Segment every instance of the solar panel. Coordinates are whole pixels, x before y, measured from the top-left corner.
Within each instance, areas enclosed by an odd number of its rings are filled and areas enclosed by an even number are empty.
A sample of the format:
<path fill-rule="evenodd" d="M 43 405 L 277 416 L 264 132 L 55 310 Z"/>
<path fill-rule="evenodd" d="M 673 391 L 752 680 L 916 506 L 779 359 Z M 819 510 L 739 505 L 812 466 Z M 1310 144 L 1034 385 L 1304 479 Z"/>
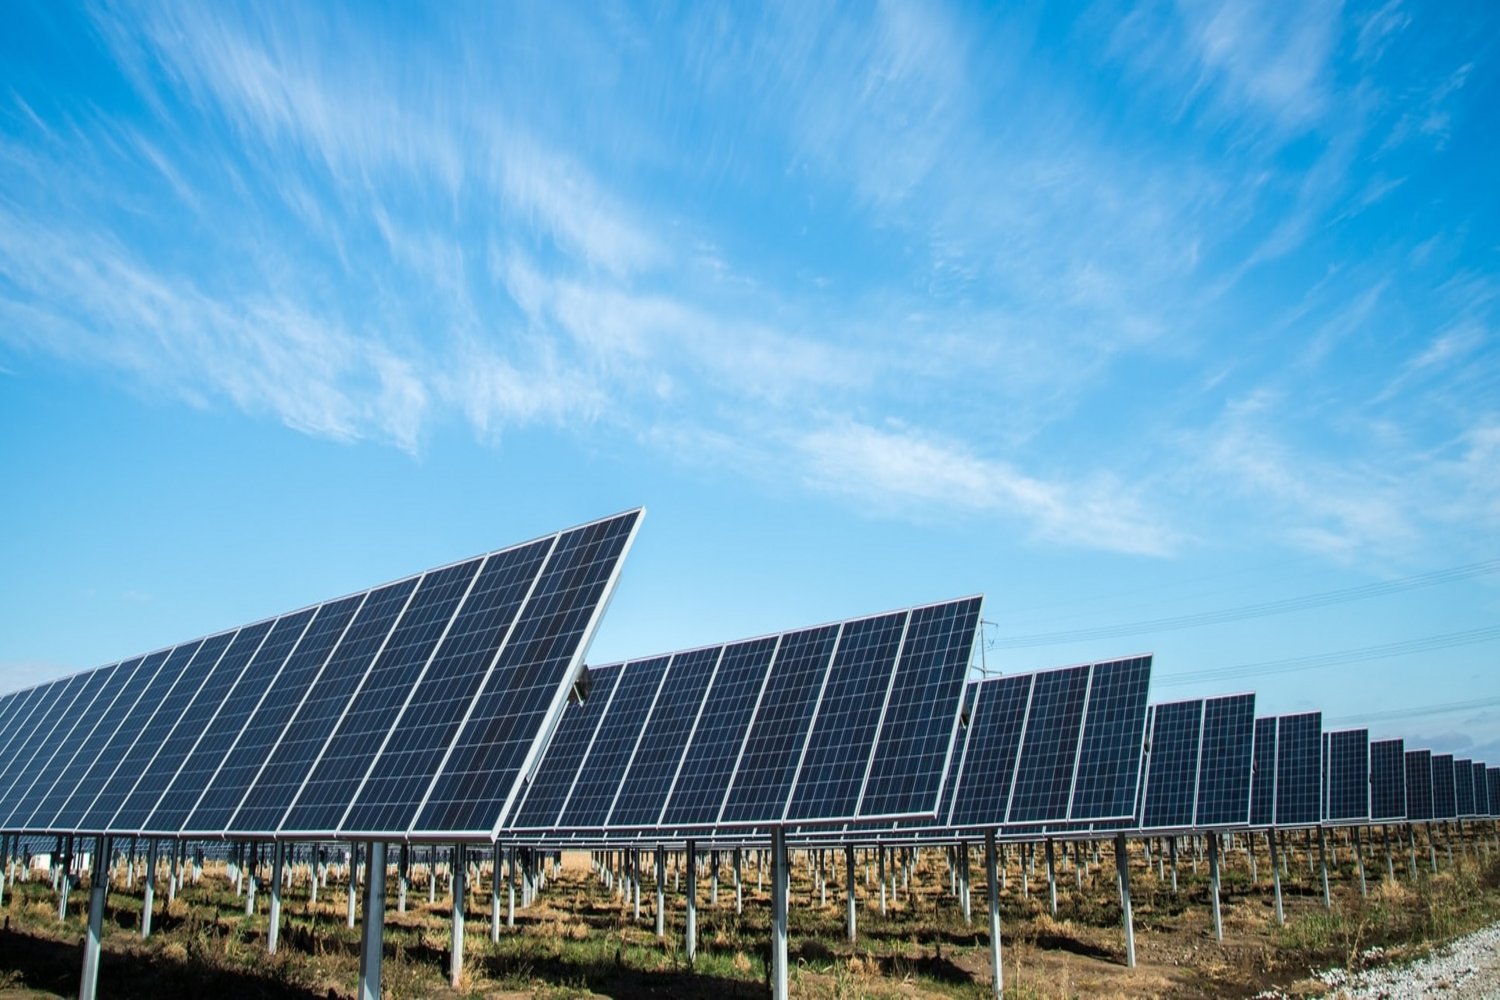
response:
<path fill-rule="evenodd" d="M 640 744 L 606 824 L 613 827 L 642 828 L 657 825 L 666 792 L 670 788 L 681 762 L 683 750 L 697 720 L 724 651 L 723 645 L 674 654 L 670 669 L 670 696 L 660 698 L 641 737 Z M 553 755 L 549 747 L 547 759 Z"/>
<path fill-rule="evenodd" d="M 1275 822 L 1275 802 L 1278 719 L 1274 716 L 1255 719 L 1251 792 L 1251 826 L 1271 828 Z"/>
<path fill-rule="evenodd" d="M 858 817 L 875 818 L 934 813 L 956 732 L 962 694 L 979 622 L 982 600 L 977 596 L 911 610 L 900 658 L 882 716 L 869 768 L 857 808 Z"/>
<path fill-rule="evenodd" d="M 1466 818 L 1475 816 L 1475 798 L 1472 780 L 1472 771 L 1473 763 L 1472 759 L 1455 758 L 1453 762 L 1456 809 L 1456 817 Z"/>
<path fill-rule="evenodd" d="M 1491 806 L 1484 762 L 1475 761 L 1472 765 L 1475 804 L 1474 815 L 1481 817 L 1487 817 L 1491 815 Z"/>
<path fill-rule="evenodd" d="M 409 828 L 413 834 L 464 832 L 493 836 L 505 822 L 525 775 L 535 764 L 566 701 L 568 684 L 578 667 L 609 596 L 640 519 L 637 511 L 561 533 L 512 629 L 438 766 Z"/>
<path fill-rule="evenodd" d="M 1203 703 L 1200 699 L 1154 705 L 1152 730 L 1147 755 L 1142 824 L 1146 829 L 1189 828 L 1193 825 L 1198 761 L 1203 729 Z"/>
<path fill-rule="evenodd" d="M 564 805 L 558 825 L 566 829 L 594 829 L 602 827 L 618 790 L 626 767 L 639 741 L 652 705 L 656 702 L 667 674 L 670 657 L 660 656 L 630 663 L 617 681 L 611 702 L 588 750 L 572 790 Z"/>
<path fill-rule="evenodd" d="M 1489 767 L 1487 771 L 1487 777 L 1488 793 L 1491 817 L 1500 817 L 1500 767 Z"/>
<path fill-rule="evenodd" d="M 494 661 L 495 651 L 503 646 L 556 541 L 549 537 L 492 554 L 485 562 L 469 594 L 423 676 L 419 680 L 363 780 L 348 811 L 339 824 L 341 831 L 372 832 L 404 828 L 416 811 L 430 779 Z"/>
<path fill-rule="evenodd" d="M 1397 822 L 1407 819 L 1404 740 L 1400 739 L 1372 741 L 1369 746 L 1370 768 L 1371 822 Z"/>
<path fill-rule="evenodd" d="M 1332 823 L 1364 823 L 1370 820 L 1370 785 L 1368 729 L 1356 729 L 1325 733 L 1327 760 L 1326 765 L 1328 777 L 1325 819 Z"/>
<path fill-rule="evenodd" d="M 1036 674 L 1020 674 L 985 681 L 977 685 L 976 701 L 969 725 L 964 758 L 960 763 L 960 773 L 954 789 L 948 823 L 956 828 L 1001 824 L 1004 820 L 1020 748 L 1022 732 Z"/>
<path fill-rule="evenodd" d="M 1407 817 L 1409 821 L 1431 821 L 1434 817 L 1434 789 L 1431 753 L 1427 750 L 1407 751 L 1405 756 Z"/>
<path fill-rule="evenodd" d="M 727 645 L 699 721 L 688 740 L 675 784 L 668 791 L 660 822 L 666 826 L 705 826 L 716 821 L 739 752 L 743 734 L 748 726 L 770 662 L 779 645 L 780 636 L 774 636 Z"/>
<path fill-rule="evenodd" d="M 798 764 L 799 779 L 787 813 L 789 819 L 806 821 L 826 817 L 849 817 L 857 813 L 861 789 L 870 763 L 869 750 L 878 727 L 885 699 L 907 629 L 908 614 L 896 613 L 845 624 L 818 706 L 817 716 Z"/>
<path fill-rule="evenodd" d="M 1245 693 L 1207 699 L 1204 703 L 1203 734 L 1198 768 L 1195 827 L 1199 829 L 1247 825 L 1249 817 L 1254 727 L 1254 694 Z"/>
<path fill-rule="evenodd" d="M 331 836 L 357 790 L 378 792 L 359 804 L 371 815 L 397 810 L 401 823 L 374 832 L 405 836 L 423 803 L 443 815 L 485 816 L 485 827 L 421 831 L 492 836 L 558 718 L 575 672 L 641 516 L 634 511 L 332 602 L 183 644 L 0 698 L 0 828 L 24 832 L 261 835 L 280 829 L 293 835 Z M 442 796 L 458 789 L 472 794 L 460 801 Z"/>
<path fill-rule="evenodd" d="M 1431 759 L 1432 789 L 1432 820 L 1451 820 L 1457 818 L 1457 805 L 1454 778 L 1453 756 L 1449 754 L 1432 754 Z"/>
<path fill-rule="evenodd" d="M 408 697 L 423 676 L 425 669 L 476 581 L 483 559 L 475 559 L 424 574 L 377 655 L 366 666 L 310 769 L 302 774 L 302 783 L 278 828 L 284 833 L 332 831 L 337 828 L 373 758 L 372 749 L 382 745 Z"/>
<path fill-rule="evenodd" d="M 53 726 L 52 735 L 39 743 L 21 742 L 21 754 L 32 753 L 2 800 L 8 803 L 7 812 L 29 817 L 73 761 L 97 719 L 95 710 L 113 701 L 111 685 L 119 669 L 119 664 L 81 675 L 72 700 L 73 707 Z"/>
<path fill-rule="evenodd" d="M 780 819 L 828 668 L 842 627 L 828 626 L 784 635 L 743 745 L 719 819 L 726 823 L 744 823 Z"/>
<path fill-rule="evenodd" d="M 141 832 L 168 834 L 178 831 L 229 752 L 251 714 L 273 684 L 292 649 L 313 619 L 315 609 L 305 609 L 274 620 L 258 642 L 255 637 L 265 622 L 243 628 L 225 655 L 227 669 L 240 671 L 224 701 L 212 718 L 196 729 L 197 739 L 148 816 L 140 824 Z"/>
<path fill-rule="evenodd" d="M 518 829 L 546 829 L 555 827 L 564 803 L 581 773 L 583 762 L 600 724 L 607 712 L 618 681 L 628 667 L 627 663 L 591 669 L 589 695 L 583 702 L 569 704 L 540 765 L 530 781 L 523 801 L 517 810 L 514 826 Z"/>
<path fill-rule="evenodd" d="M 1280 827 L 1315 825 L 1321 820 L 1322 763 L 1321 758 L 1321 712 L 1279 716 L 1277 742 L 1275 807 L 1275 826 Z"/>
<path fill-rule="evenodd" d="M 1039 673 L 1036 678 L 1022 739 L 1021 751 L 1006 818 L 1007 824 L 1048 822 L 1066 820 L 1090 671 L 1088 665 Z"/>
<path fill-rule="evenodd" d="M 1152 660 L 1149 656 L 1094 664 L 1069 815 L 1070 821 L 1091 821 L 1129 817 L 1134 811 L 1139 778 L 1144 731 L 1143 726 Z"/>

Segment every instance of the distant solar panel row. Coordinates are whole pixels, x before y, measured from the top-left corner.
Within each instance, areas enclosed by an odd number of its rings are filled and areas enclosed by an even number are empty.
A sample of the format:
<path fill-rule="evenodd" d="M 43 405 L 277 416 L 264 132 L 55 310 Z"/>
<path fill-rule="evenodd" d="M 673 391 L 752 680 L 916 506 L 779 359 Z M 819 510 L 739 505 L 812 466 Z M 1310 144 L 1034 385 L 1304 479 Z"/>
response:
<path fill-rule="evenodd" d="M 976 597 L 777 635 L 595 668 L 590 672 L 595 687 L 585 703 L 570 706 L 520 805 L 514 828 L 529 831 L 685 830 L 933 813 L 958 721 L 961 697 L 979 620 L 980 599 Z"/>
<path fill-rule="evenodd" d="M 512 808 L 524 774 L 544 746 L 641 518 L 636 510 L 332 601 L 1 697 L 0 830 L 21 832 L 325 837 L 357 835 L 491 837 Z"/>

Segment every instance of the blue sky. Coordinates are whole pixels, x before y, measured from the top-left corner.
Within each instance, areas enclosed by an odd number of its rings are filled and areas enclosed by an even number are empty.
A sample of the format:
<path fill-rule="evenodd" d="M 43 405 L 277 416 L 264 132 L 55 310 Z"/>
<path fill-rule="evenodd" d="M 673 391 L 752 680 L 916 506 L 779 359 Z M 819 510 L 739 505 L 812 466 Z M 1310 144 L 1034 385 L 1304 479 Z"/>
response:
<path fill-rule="evenodd" d="M 432 10 L 356 5 L 10 5 L 0 45 L 0 511 L 0 682 L 7 688 L 158 647 L 644 503 L 649 513 L 591 658 L 599 662 L 985 591 L 989 667 L 1011 671 L 1155 650 L 1155 699 L 1256 689 L 1261 712 L 1322 708 L 1329 722 L 1374 716 L 1373 730 L 1500 763 L 1500 141 L 1494 128 L 1500 7 L 1392 2 L 1363 4 L 781 5 L 446 4 Z M 1166 621 L 1228 609 L 1230 621 Z"/>

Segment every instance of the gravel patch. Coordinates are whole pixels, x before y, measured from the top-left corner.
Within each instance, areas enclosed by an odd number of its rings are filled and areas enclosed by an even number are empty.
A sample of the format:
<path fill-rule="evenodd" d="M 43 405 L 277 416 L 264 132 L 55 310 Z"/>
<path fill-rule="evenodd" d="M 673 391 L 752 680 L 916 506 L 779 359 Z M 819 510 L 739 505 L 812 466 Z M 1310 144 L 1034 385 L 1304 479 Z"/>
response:
<path fill-rule="evenodd" d="M 1316 978 L 1329 987 L 1328 997 L 1340 1000 L 1396 1000 L 1400 998 L 1440 997 L 1455 1000 L 1500 1000 L 1500 923 L 1496 923 L 1442 946 L 1427 957 L 1406 965 L 1387 965 L 1352 974 L 1342 969 L 1332 969 L 1316 974 Z M 1371 957 L 1378 958 L 1378 950 Z"/>

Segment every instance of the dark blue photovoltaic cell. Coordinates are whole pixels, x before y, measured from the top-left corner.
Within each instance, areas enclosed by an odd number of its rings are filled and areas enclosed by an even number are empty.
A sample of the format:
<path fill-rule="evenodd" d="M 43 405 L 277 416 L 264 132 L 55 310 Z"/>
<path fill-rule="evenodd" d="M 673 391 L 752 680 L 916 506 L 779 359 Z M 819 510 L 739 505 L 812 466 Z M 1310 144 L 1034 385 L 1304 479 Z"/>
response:
<path fill-rule="evenodd" d="M 858 817 L 867 818 L 935 813 L 944 773 L 956 731 L 961 699 L 979 623 L 982 599 L 974 597 L 912 610 L 899 663 L 878 733 L 864 792 L 858 806 Z"/>
<path fill-rule="evenodd" d="M 200 639 L 176 647 L 132 711 L 125 718 L 118 732 L 105 746 L 97 762 L 80 784 L 80 791 L 96 790 L 91 797 L 75 794 L 53 822 L 56 827 L 102 833 L 160 743 L 161 735 L 155 731 L 155 723 L 165 710 L 170 716 L 180 715 L 190 699 L 191 681 L 184 683 L 193 662 L 206 643 Z"/>
<path fill-rule="evenodd" d="M 66 710 L 61 717 L 43 718 L 42 726 L 52 726 L 42 745 L 32 739 L 17 749 L 24 768 L 13 785 L 0 802 L 5 802 L 5 822 L 18 825 L 29 817 L 57 783 L 58 777 L 68 771 L 107 706 L 114 702 L 116 678 L 127 678 L 130 670 L 121 670 L 118 665 L 74 676 L 72 687 L 64 690 L 60 697 Z M 82 774 L 88 763 L 79 767 L 77 773 Z"/>
<path fill-rule="evenodd" d="M 1475 806 L 1474 807 L 1474 815 L 1481 817 L 1487 817 L 1491 815 L 1491 809 L 1485 763 L 1476 761 L 1472 765 Z"/>
<path fill-rule="evenodd" d="M 143 825 L 145 833 L 174 833 L 179 831 L 236 746 L 246 722 L 274 685 L 285 662 L 317 613 L 317 609 L 305 609 L 276 620 L 258 647 L 236 641 L 225 655 L 232 662 L 247 661 L 240 676 L 214 719 L 206 726 L 161 799 Z"/>
<path fill-rule="evenodd" d="M 13 748 L 19 748 L 33 731 L 33 716 L 43 700 L 42 693 L 50 688 L 50 684 L 43 684 L 6 696 L 7 716 L 0 728 L 0 761 L 14 761 L 11 752 Z M 0 778 L 0 790 L 8 789 L 12 783 Z M 0 795 L 0 802 L 7 801 Z"/>
<path fill-rule="evenodd" d="M 1318 824 L 1321 818 L 1322 764 L 1321 712 L 1280 716 L 1277 743 L 1275 826 L 1282 827 Z"/>
<path fill-rule="evenodd" d="M 1277 753 L 1277 720 L 1274 716 L 1255 719 L 1253 762 L 1251 785 L 1251 827 L 1270 827 L 1274 824 L 1275 790 L 1275 773 Z"/>
<path fill-rule="evenodd" d="M 664 656 L 630 663 L 617 683 L 612 701 L 596 734 L 563 809 L 559 825 L 563 828 L 573 830 L 602 828 L 618 791 L 627 765 L 645 727 L 648 715 L 666 677 L 670 658 Z"/>
<path fill-rule="evenodd" d="M 562 534 L 474 706 L 467 722 L 461 727 L 412 827 L 414 833 L 493 831 L 504 823 L 525 772 L 544 748 L 554 711 L 559 711 L 621 561 L 642 514 L 636 510 Z"/>
<path fill-rule="evenodd" d="M 1432 787 L 1432 820 L 1451 820 L 1457 818 L 1457 809 L 1454 780 L 1453 758 L 1451 754 L 1433 754 L 1430 759 Z"/>
<path fill-rule="evenodd" d="M 229 831 L 245 833 L 274 833 L 349 701 L 416 590 L 419 580 L 409 578 L 372 591 L 298 707 L 227 827 Z"/>
<path fill-rule="evenodd" d="M 685 753 L 682 766 L 662 814 L 663 826 L 696 826 L 715 823 L 748 726 L 780 637 L 767 637 L 728 645 Z"/>
<path fill-rule="evenodd" d="M 556 540 L 553 536 L 496 553 L 486 561 L 473 588 L 426 673 L 394 727 L 393 736 L 376 759 L 341 827 L 346 830 L 379 832 L 406 829 L 459 726 L 482 683 Z"/>
<path fill-rule="evenodd" d="M 1152 660 L 1150 656 L 1094 664 L 1069 818 L 1077 822 L 1131 817 L 1135 806 L 1144 736 L 1144 721 Z"/>
<path fill-rule="evenodd" d="M 623 781 L 615 804 L 606 822 L 607 826 L 639 829 L 654 826 L 659 818 L 666 794 L 681 763 L 684 750 L 725 647 L 716 646 L 677 654 L 672 657 L 667 686 L 651 715 L 632 763 Z M 553 752 L 549 746 L 547 757 L 551 758 Z"/>
<path fill-rule="evenodd" d="M 30 733 L 13 756 L 6 761 L 4 772 L 0 776 L 0 786 L 10 789 L 2 800 L 10 814 L 6 821 L 7 825 L 23 823 L 29 817 L 34 805 L 30 798 L 20 801 L 15 797 L 16 787 L 23 789 L 32 788 L 39 777 L 31 768 L 35 758 L 51 745 L 53 734 L 66 717 L 68 726 L 73 725 L 73 719 L 67 717 L 69 708 L 89 681 L 89 674 L 79 674 L 48 684 L 41 693 L 42 703 L 34 714 L 35 720 Z M 34 794 L 46 794 L 51 788 L 50 782 Z"/>
<path fill-rule="evenodd" d="M 971 720 L 962 767 L 955 789 L 949 823 L 954 827 L 998 826 L 1004 822 L 1017 760 L 1026 712 L 1036 674 L 1021 674 L 981 682 Z"/>
<path fill-rule="evenodd" d="M 1472 782 L 1472 769 L 1473 763 L 1471 759 L 1455 758 L 1453 765 L 1454 769 L 1455 792 L 1457 816 L 1463 818 L 1475 816 L 1474 804 L 1474 792 Z"/>
<path fill-rule="evenodd" d="M 240 635 L 248 634 L 256 646 L 272 624 L 268 620 L 233 633 L 223 633 L 205 640 L 190 670 L 207 667 L 200 675 L 200 683 L 182 712 L 172 713 L 165 704 L 159 716 L 163 722 L 164 735 L 159 739 L 154 755 L 113 817 L 104 822 L 107 829 L 116 830 L 138 829 L 147 817 L 212 716 L 218 709 L 239 671 L 239 663 L 227 656 Z M 186 687 L 188 679 L 184 678 L 178 688 Z"/>
<path fill-rule="evenodd" d="M 1207 699 L 1204 704 L 1203 735 L 1200 753 L 1195 825 L 1199 829 L 1247 825 L 1249 817 L 1254 729 L 1254 695 L 1248 693 Z"/>
<path fill-rule="evenodd" d="M 1433 781 L 1431 753 L 1427 750 L 1406 751 L 1406 785 L 1407 819 L 1411 821 L 1430 821 L 1433 817 Z"/>
<path fill-rule="evenodd" d="M 112 821 L 174 732 L 174 725 L 191 706 L 202 685 L 217 664 L 233 636 L 233 632 L 218 634 L 189 645 L 196 648 L 158 705 L 152 706 L 114 771 L 93 803 L 79 821 L 78 826 L 84 830 L 101 832 L 113 829 Z M 164 670 L 173 666 L 170 659 Z"/>
<path fill-rule="evenodd" d="M 849 818 L 855 815 L 877 729 L 910 613 L 902 612 L 845 623 L 801 763 L 787 819 L 804 820 Z"/>
<path fill-rule="evenodd" d="M 475 559 L 425 573 L 396 625 L 357 686 L 311 770 L 280 825 L 283 832 L 333 833 L 350 805 L 354 793 L 409 694 L 417 682 L 478 573 L 483 560 Z"/>
<path fill-rule="evenodd" d="M 1326 733 L 1328 758 L 1326 764 L 1328 779 L 1326 820 L 1336 823 L 1365 822 L 1369 820 L 1370 808 L 1369 794 L 1370 784 L 1368 730 L 1358 729 Z"/>
<path fill-rule="evenodd" d="M 1077 748 L 1090 670 L 1088 666 L 1038 673 L 1022 741 L 1021 756 L 1007 818 L 1007 824 L 1049 822 L 1066 820 L 1077 755 Z"/>
<path fill-rule="evenodd" d="M 1370 742 L 1370 766 L 1371 822 L 1401 821 L 1406 818 L 1406 795 L 1404 742 L 1401 738 Z"/>
<path fill-rule="evenodd" d="M 315 678 L 369 594 L 359 594 L 322 605 L 293 648 L 268 691 L 258 703 L 183 824 L 183 832 L 225 832 L 237 808 Z"/>
<path fill-rule="evenodd" d="M 590 691 L 586 702 L 568 704 L 544 758 L 528 786 L 524 799 L 511 826 L 515 829 L 552 829 L 556 827 L 563 805 L 579 776 L 582 764 L 601 721 L 607 713 L 618 679 L 626 669 L 625 665 L 615 664 L 590 669 Z"/>
<path fill-rule="evenodd" d="M 1155 705 L 1153 713 L 1153 724 L 1147 761 L 1142 822 L 1143 828 L 1189 828 L 1193 825 L 1198 762 L 1202 732 L 1203 703 L 1201 699 Z"/>
<path fill-rule="evenodd" d="M 723 808 L 722 823 L 779 821 L 782 817 L 800 755 L 805 744 L 814 708 L 841 628 L 833 625 L 787 634 L 783 638 L 754 717 Z"/>

